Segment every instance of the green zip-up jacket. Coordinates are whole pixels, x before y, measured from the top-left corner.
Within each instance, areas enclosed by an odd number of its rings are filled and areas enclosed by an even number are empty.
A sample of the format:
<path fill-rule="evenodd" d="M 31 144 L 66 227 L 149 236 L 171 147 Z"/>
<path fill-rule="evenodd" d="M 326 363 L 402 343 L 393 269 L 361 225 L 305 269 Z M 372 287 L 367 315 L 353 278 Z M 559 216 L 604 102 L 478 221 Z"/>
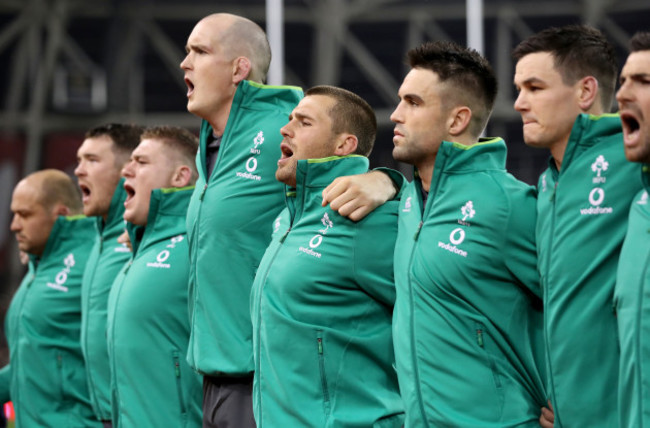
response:
<path fill-rule="evenodd" d="M 619 394 L 618 400 L 620 420 L 619 428 L 650 428 L 650 307 L 650 205 L 648 196 L 650 192 L 650 164 L 642 165 L 642 179 L 645 188 L 635 197 L 630 210 L 627 234 L 620 255 L 615 292 L 620 349 Z"/>
<path fill-rule="evenodd" d="M 189 336 L 189 319 L 187 301 L 187 279 L 189 274 L 188 247 L 185 231 L 185 215 L 193 188 L 157 189 L 152 192 L 146 228 L 126 223 L 133 249 L 133 256 L 116 278 L 109 295 L 107 332 L 108 350 L 111 370 L 112 416 L 113 426 L 117 428 L 144 427 L 200 427 L 202 391 L 200 378 L 185 361 Z"/>
<path fill-rule="evenodd" d="M 256 371 L 253 390 L 254 412 L 258 428 L 291 427 L 401 427 L 403 423 L 403 408 L 393 367 L 394 357 L 391 334 L 392 310 L 395 298 L 392 258 L 397 231 L 397 201 L 390 201 L 356 224 L 321 204 L 321 191 L 338 176 L 365 173 L 368 167 L 368 158 L 353 155 L 341 158 L 336 157 L 298 161 L 296 190 L 287 193 L 287 207 L 275 221 L 273 239 L 262 260 L 251 296 Z"/>
<path fill-rule="evenodd" d="M 517 180 L 505 171 L 506 147 L 503 139 L 483 140 L 471 147 L 443 141 L 437 154 L 429 193 L 425 205 L 419 177 L 403 189 L 399 214 L 399 231 L 395 252 L 395 275 L 397 294 L 393 324 L 397 371 L 402 395 L 406 408 L 406 427 L 538 427 L 540 408 L 545 402 L 543 365 L 541 300 L 532 293 L 539 288 L 535 244 L 535 189 Z"/>
<path fill-rule="evenodd" d="M 97 229 L 95 240 L 84 273 L 81 292 L 82 321 L 81 326 L 81 345 L 84 357 L 89 391 L 92 406 L 98 420 L 110 420 L 111 416 L 110 397 L 110 374 L 106 338 L 107 305 L 110 288 L 121 269 L 131 256 L 130 250 L 124 245 L 117 242 L 117 238 L 121 235 L 125 227 L 123 217 L 126 193 L 123 187 L 124 179 L 121 179 L 113 195 L 106 221 L 101 217 L 95 217 Z"/>
<path fill-rule="evenodd" d="M 5 330 L 10 352 L 10 363 L 0 371 L 0 399 L 4 402 L 12 399 L 16 416 L 16 427 L 30 428 L 35 427 L 101 427 L 93 412 L 88 394 L 84 363 L 79 340 L 81 319 L 81 285 L 84 268 L 96 233 L 93 219 L 78 216 L 70 217 L 59 217 L 54 224 L 41 258 L 30 257 L 30 268 L 14 296 L 5 318 Z"/>
<path fill-rule="evenodd" d="M 258 265 L 272 236 L 268 227 L 284 207 L 282 185 L 274 179 L 278 160 L 281 156 L 280 145 L 282 138 L 279 129 L 288 122 L 288 116 L 303 96 L 299 88 L 266 86 L 243 80 L 238 86 L 212 174 L 206 177 L 206 141 L 213 132 L 207 121 L 202 123 L 197 164 L 199 175 L 187 214 L 187 228 L 190 247 L 190 277 L 189 282 L 191 333 L 187 359 L 191 366 L 201 374 L 215 376 L 250 376 L 253 371 L 252 331 L 249 307 L 250 292 Z"/>
<path fill-rule="evenodd" d="M 541 176 L 538 184 L 537 223 L 538 260 L 545 307 L 544 330 L 548 376 L 547 389 L 555 411 L 555 427 L 614 427 L 618 425 L 617 400 L 619 358 L 616 317 L 613 308 L 613 296 L 618 258 L 626 229 L 630 203 L 641 187 L 637 166 L 625 160 L 620 120 L 617 115 L 590 116 L 581 114 L 574 124 L 559 172 L 551 158 L 549 167 Z"/>

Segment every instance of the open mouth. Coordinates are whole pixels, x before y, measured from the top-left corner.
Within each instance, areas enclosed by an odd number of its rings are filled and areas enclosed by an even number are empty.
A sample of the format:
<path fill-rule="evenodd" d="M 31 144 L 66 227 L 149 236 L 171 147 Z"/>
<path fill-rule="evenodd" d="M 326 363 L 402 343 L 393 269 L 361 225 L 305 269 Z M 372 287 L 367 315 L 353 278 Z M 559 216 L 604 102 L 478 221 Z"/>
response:
<path fill-rule="evenodd" d="M 124 203 L 125 206 L 132 200 L 136 193 L 134 189 L 129 183 L 125 183 L 124 186 L 125 191 L 127 195 L 127 197 Z"/>
<path fill-rule="evenodd" d="M 90 198 L 91 192 L 89 188 L 84 184 L 79 184 L 79 186 L 82 196 L 82 201 L 85 202 Z"/>
<path fill-rule="evenodd" d="M 185 77 L 184 80 L 186 84 L 188 89 L 187 94 L 188 97 L 192 95 L 194 91 L 194 85 L 192 81 L 189 78 Z"/>
<path fill-rule="evenodd" d="M 623 129 L 624 136 L 624 140 L 626 143 L 635 141 L 640 129 L 640 124 L 637 118 L 634 114 L 629 113 L 621 113 L 620 117 Z"/>
<path fill-rule="evenodd" d="M 281 160 L 289 158 L 293 155 L 293 151 L 292 150 L 288 144 L 283 142 L 280 147 L 281 149 Z"/>

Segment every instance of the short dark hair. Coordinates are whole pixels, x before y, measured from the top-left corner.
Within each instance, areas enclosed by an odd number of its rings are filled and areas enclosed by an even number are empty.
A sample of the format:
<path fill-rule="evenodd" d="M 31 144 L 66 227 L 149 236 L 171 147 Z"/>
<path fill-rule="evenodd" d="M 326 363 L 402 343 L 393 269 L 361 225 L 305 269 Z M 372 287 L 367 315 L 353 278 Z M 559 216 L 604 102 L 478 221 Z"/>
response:
<path fill-rule="evenodd" d="M 444 82 L 453 86 L 453 90 L 449 95 L 456 101 L 467 105 L 472 111 L 472 117 L 469 131 L 476 136 L 480 135 L 486 125 L 492 110 L 497 92 L 497 81 L 493 70 L 489 62 L 474 49 L 468 48 L 449 41 L 438 41 L 434 42 L 427 42 L 407 52 L 407 62 L 413 68 L 427 69 L 437 74 L 440 82 Z"/>
<path fill-rule="evenodd" d="M 531 36 L 519 43 L 513 51 L 512 56 L 517 61 L 529 54 L 541 52 L 550 53 L 554 59 L 554 67 L 560 74 L 565 84 L 572 85 L 584 77 L 593 76 L 598 81 L 601 106 L 606 111 L 610 110 L 614 97 L 617 73 L 617 64 L 615 51 L 612 45 L 603 34 L 597 29 L 587 25 L 568 25 L 561 27 L 551 27 Z"/>
<path fill-rule="evenodd" d="M 170 126 L 155 126 L 144 129 L 140 137 L 141 140 L 150 139 L 154 139 L 161 142 L 172 149 L 177 151 L 183 160 L 193 171 L 193 182 L 198 175 L 196 168 L 195 159 L 199 144 L 199 140 L 197 136 L 185 128 Z"/>
<path fill-rule="evenodd" d="M 335 103 L 328 113 L 332 121 L 332 132 L 337 135 L 346 132 L 356 135 L 358 142 L 357 148 L 354 153 L 364 156 L 368 156 L 371 152 L 373 148 L 376 136 L 377 124 L 375 113 L 369 104 L 362 98 L 353 92 L 337 87 L 325 85 L 311 87 L 305 92 L 305 96 L 316 95 L 321 95 L 330 97 L 334 99 Z"/>
<path fill-rule="evenodd" d="M 131 124 L 108 123 L 98 126 L 87 131 L 84 138 L 96 138 L 106 136 L 110 138 L 113 142 L 112 148 L 115 155 L 116 166 L 122 167 L 124 163 L 128 161 L 131 153 L 140 142 L 140 136 L 145 128 L 139 125 Z"/>
<path fill-rule="evenodd" d="M 650 32 L 638 32 L 630 39 L 629 43 L 630 51 L 634 52 L 646 50 L 650 50 Z"/>

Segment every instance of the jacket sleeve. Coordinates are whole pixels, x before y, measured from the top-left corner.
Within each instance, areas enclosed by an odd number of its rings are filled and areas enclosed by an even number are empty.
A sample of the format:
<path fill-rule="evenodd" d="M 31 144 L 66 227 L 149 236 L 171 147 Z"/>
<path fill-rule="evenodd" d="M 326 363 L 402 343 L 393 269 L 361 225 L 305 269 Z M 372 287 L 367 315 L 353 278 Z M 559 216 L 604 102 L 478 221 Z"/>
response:
<path fill-rule="evenodd" d="M 375 212 L 357 223 L 354 241 L 354 254 L 353 258 L 354 278 L 363 290 L 375 299 L 392 308 L 395 301 L 395 291 L 393 265 L 395 243 L 397 235 L 397 212 L 399 201 L 393 200 L 388 202 Z"/>
<path fill-rule="evenodd" d="M 394 200 L 398 200 L 400 199 L 404 189 L 408 183 L 408 181 L 404 175 L 398 171 L 390 168 L 384 167 L 374 168 L 373 172 L 374 171 L 378 171 L 383 173 L 387 175 L 393 182 L 397 190 Z"/>
<path fill-rule="evenodd" d="M 535 230 L 537 215 L 535 190 L 531 187 L 512 190 L 509 194 L 509 213 L 506 228 L 508 232 L 504 234 L 505 243 L 503 247 L 507 252 L 505 259 L 506 267 L 523 287 L 539 298 L 542 299 L 542 293 L 537 265 L 537 256 Z"/>
<path fill-rule="evenodd" d="M 10 401 L 11 368 L 10 364 L 6 364 L 0 371 L 0 403 L 4 403 Z"/>

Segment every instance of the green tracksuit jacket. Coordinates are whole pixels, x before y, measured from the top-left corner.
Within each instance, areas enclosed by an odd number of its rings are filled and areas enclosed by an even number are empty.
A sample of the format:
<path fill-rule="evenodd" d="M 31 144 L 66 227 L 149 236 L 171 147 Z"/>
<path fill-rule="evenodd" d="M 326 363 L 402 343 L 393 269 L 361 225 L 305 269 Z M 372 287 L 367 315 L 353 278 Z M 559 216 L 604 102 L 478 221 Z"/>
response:
<path fill-rule="evenodd" d="M 178 189 L 157 189 L 152 192 L 147 224 L 145 228 L 126 223 L 133 248 L 133 257 L 124 267 L 115 281 L 109 294 L 107 336 L 111 372 L 112 414 L 113 426 L 117 428 L 166 427 L 201 427 L 201 378 L 189 367 L 184 358 L 189 337 L 189 321 L 187 305 L 188 247 L 185 232 L 185 217 L 192 187 Z"/>
<path fill-rule="evenodd" d="M 258 428 L 293 427 L 402 427 L 403 408 L 393 367 L 394 358 L 391 335 L 391 317 L 395 297 L 392 258 L 397 229 L 397 201 L 390 201 L 364 219 L 356 223 L 321 205 L 321 191 L 338 176 L 365 173 L 368 166 L 367 158 L 353 155 L 341 158 L 336 157 L 298 161 L 297 188 L 287 194 L 287 207 L 275 221 L 273 239 L 262 260 L 251 296 L 255 356 L 254 413 Z"/>
<path fill-rule="evenodd" d="M 249 376 L 253 371 L 252 330 L 249 309 L 250 293 L 257 267 L 271 238 L 269 226 L 283 208 L 282 185 L 275 180 L 275 173 L 281 153 L 279 146 L 282 139 L 279 129 L 287 123 L 289 115 L 302 97 L 300 88 L 266 86 L 243 80 L 238 86 L 212 174 L 206 178 L 206 141 L 213 131 L 207 121 L 202 124 L 197 162 L 199 177 L 188 211 L 187 228 L 190 245 L 190 278 L 189 282 L 191 333 L 187 359 L 191 366 L 200 373 L 205 375 Z"/>
<path fill-rule="evenodd" d="M 5 330 L 10 352 L 10 363 L 0 371 L 0 398 L 2 402 L 9 400 L 9 393 L 14 405 L 17 427 L 101 427 L 93 412 L 88 394 L 84 363 L 79 340 L 81 317 L 81 282 L 84 269 L 93 241 L 95 230 L 93 219 L 76 216 L 72 217 L 59 217 L 54 225 L 41 258 L 31 257 L 29 270 L 13 298 L 5 318 Z"/>
<path fill-rule="evenodd" d="M 121 269 L 131 256 L 130 250 L 124 245 L 117 242 L 117 238 L 121 235 L 125 227 L 123 219 L 125 192 L 121 179 L 113 195 L 106 221 L 101 217 L 96 217 L 97 233 L 84 273 L 81 292 L 82 321 L 81 326 L 81 345 L 85 362 L 89 393 L 94 411 L 98 420 L 111 420 L 110 393 L 110 374 L 106 338 L 107 305 L 109 292 L 112 284 Z"/>
<path fill-rule="evenodd" d="M 620 255 L 615 293 L 620 349 L 619 394 L 618 398 L 620 421 L 619 427 L 632 428 L 650 428 L 650 272 L 650 204 L 648 196 L 650 192 L 650 165 L 642 165 L 644 188 L 635 198 L 630 210 L 627 234 Z"/>
<path fill-rule="evenodd" d="M 617 115 L 592 116 L 580 115 L 574 124 L 559 173 L 552 159 L 549 168 L 541 175 L 538 185 L 538 212 L 537 235 L 539 269 L 544 297 L 545 316 L 544 323 L 548 373 L 547 390 L 554 407 L 556 427 L 616 427 L 618 422 L 617 409 L 618 368 L 619 358 L 616 319 L 613 308 L 613 295 L 618 259 L 626 228 L 630 203 L 641 187 L 637 165 L 628 162 L 624 155 L 620 120 Z"/>
<path fill-rule="evenodd" d="M 535 226 L 535 193 L 533 188 L 517 180 L 505 171 L 506 145 L 502 139 L 491 139 L 468 147 L 455 143 L 443 142 L 437 154 L 430 190 L 424 206 L 420 179 L 403 188 L 399 213 L 399 231 L 395 252 L 395 275 L 397 294 L 393 326 L 396 360 L 401 393 L 406 407 L 406 427 L 536 427 L 545 396 L 543 385 L 542 315 L 540 299 L 532 294 L 539 287 L 534 236 Z"/>

